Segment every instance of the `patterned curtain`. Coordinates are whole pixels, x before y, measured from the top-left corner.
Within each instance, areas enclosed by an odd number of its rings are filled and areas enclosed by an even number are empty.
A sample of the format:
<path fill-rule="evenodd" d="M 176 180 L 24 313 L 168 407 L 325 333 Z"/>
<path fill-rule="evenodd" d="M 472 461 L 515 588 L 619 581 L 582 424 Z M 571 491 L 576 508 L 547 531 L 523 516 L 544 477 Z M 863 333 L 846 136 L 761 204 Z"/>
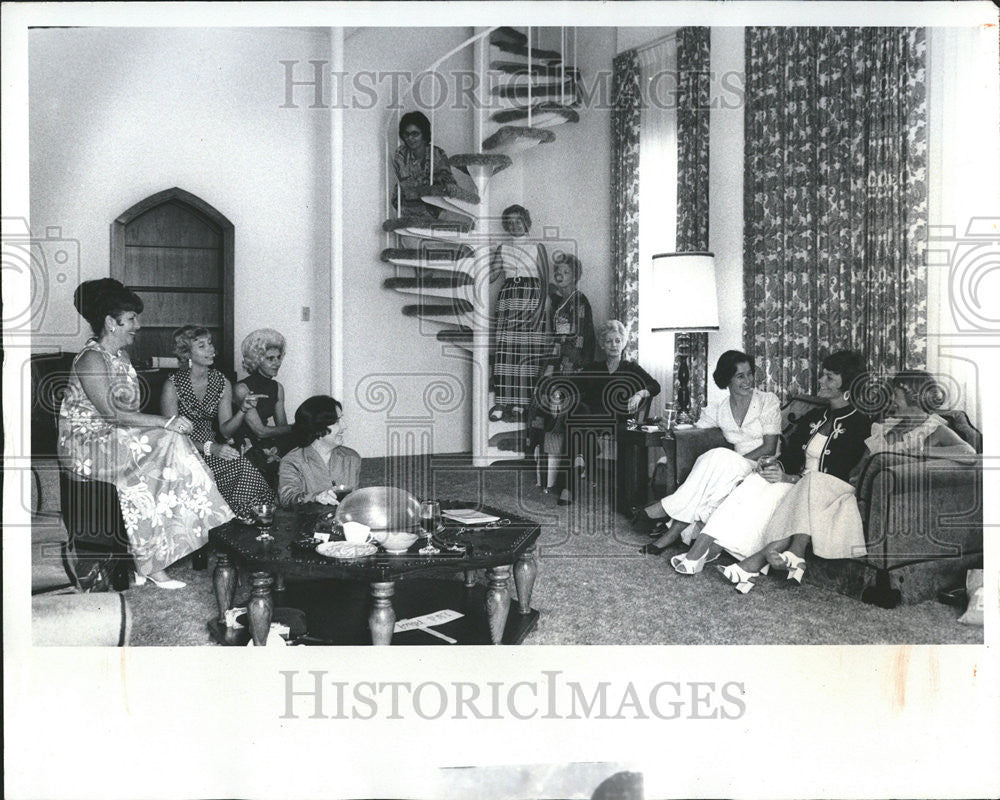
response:
<path fill-rule="evenodd" d="M 612 206 L 612 257 L 614 266 L 613 313 L 626 327 L 628 336 L 623 358 L 636 359 L 638 347 L 638 299 L 639 247 L 638 231 L 639 213 L 639 144 L 641 105 L 638 55 L 633 49 L 617 56 L 613 62 L 611 130 L 612 149 L 611 176 Z"/>
<path fill-rule="evenodd" d="M 917 28 L 746 28 L 746 65 L 744 245 L 745 349 L 756 355 L 765 372 L 764 388 L 782 393 L 815 393 L 817 364 L 831 351 L 844 348 L 860 349 L 875 372 L 924 367 L 926 352 L 926 277 L 924 258 L 927 219 L 926 58 L 925 30 Z"/>
<path fill-rule="evenodd" d="M 678 78 L 677 109 L 677 223 L 676 252 L 707 251 L 709 247 L 709 124 L 710 102 L 710 29 L 706 27 L 686 27 L 678 30 L 676 37 Z M 690 370 L 690 409 L 695 418 L 707 401 L 707 333 L 680 333 L 675 336 L 674 396 L 677 397 L 679 356 L 686 351 Z"/>

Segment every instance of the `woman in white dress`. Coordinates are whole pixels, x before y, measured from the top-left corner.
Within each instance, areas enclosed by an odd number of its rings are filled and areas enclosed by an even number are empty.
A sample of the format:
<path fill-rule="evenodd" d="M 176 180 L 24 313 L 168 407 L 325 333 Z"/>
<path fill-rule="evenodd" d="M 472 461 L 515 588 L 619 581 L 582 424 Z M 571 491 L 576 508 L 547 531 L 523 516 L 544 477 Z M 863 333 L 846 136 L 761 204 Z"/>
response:
<path fill-rule="evenodd" d="M 753 587 L 753 577 L 767 571 L 768 567 L 786 571 L 789 579 L 801 584 L 806 564 L 805 553 L 810 544 L 816 557 L 831 559 L 855 557 L 866 553 L 862 524 L 853 485 L 834 476 L 808 467 L 801 480 L 793 484 L 772 515 L 763 532 L 767 544 L 751 556 L 723 571 L 743 594 Z M 893 416 L 881 423 L 872 423 L 870 436 L 864 442 L 869 455 L 878 452 L 892 452 L 934 456 L 962 461 L 975 458 L 975 449 L 949 428 L 946 420 L 934 413 L 943 395 L 937 382 L 926 372 L 913 370 L 899 373 L 890 381 L 893 392 Z M 810 450 L 816 451 L 811 442 L 807 452 L 808 463 Z"/>
<path fill-rule="evenodd" d="M 704 563 L 724 549 L 740 559 L 755 553 L 771 540 L 766 537 L 766 528 L 772 514 L 784 497 L 804 475 L 813 472 L 826 473 L 846 484 L 849 474 L 865 452 L 865 439 L 870 434 L 871 420 L 851 403 L 851 387 L 865 376 L 865 363 L 860 353 L 840 351 L 829 356 L 822 362 L 817 394 L 828 404 L 804 415 L 790 434 L 777 463 L 762 467 L 740 483 L 712 514 L 686 555 L 687 560 Z M 727 567 L 727 578 L 733 569 Z"/>
<path fill-rule="evenodd" d="M 718 387 L 729 391 L 719 402 L 704 409 L 697 423 L 698 428 L 719 427 L 723 435 L 734 448 L 717 447 L 699 456 L 688 477 L 674 493 L 640 511 L 640 522 L 647 527 L 669 517 L 672 521 L 665 533 L 652 544 L 641 549 L 643 553 L 657 555 L 680 539 L 690 545 L 712 513 L 743 479 L 753 472 L 758 458 L 775 454 L 780 433 L 781 419 L 779 400 L 775 394 L 754 389 L 755 362 L 752 357 L 740 351 L 730 350 L 721 354 L 712 378 Z M 694 574 L 702 569 L 705 562 L 693 562 L 681 555 L 670 559 L 674 569 L 683 574 Z"/>

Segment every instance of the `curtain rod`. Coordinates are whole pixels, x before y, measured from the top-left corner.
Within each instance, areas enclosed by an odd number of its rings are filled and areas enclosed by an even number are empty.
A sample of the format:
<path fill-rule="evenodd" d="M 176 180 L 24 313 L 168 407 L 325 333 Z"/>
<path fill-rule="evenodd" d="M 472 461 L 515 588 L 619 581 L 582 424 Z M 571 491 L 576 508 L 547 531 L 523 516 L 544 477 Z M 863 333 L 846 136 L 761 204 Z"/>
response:
<path fill-rule="evenodd" d="M 676 31 L 669 33 L 643 45 L 632 48 L 637 54 L 654 48 L 670 41 L 676 40 Z"/>

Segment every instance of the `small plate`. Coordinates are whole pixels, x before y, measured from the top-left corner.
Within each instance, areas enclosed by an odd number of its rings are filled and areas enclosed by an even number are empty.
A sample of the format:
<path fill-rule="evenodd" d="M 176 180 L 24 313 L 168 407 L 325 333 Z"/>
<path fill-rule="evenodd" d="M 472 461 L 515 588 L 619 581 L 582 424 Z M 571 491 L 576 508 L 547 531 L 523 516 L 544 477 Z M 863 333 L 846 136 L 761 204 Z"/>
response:
<path fill-rule="evenodd" d="M 377 552 L 376 545 L 368 543 L 351 543 L 344 541 L 336 541 L 332 542 L 326 542 L 316 547 L 316 552 L 321 555 L 326 557 L 344 560 L 357 559 L 369 556 Z"/>

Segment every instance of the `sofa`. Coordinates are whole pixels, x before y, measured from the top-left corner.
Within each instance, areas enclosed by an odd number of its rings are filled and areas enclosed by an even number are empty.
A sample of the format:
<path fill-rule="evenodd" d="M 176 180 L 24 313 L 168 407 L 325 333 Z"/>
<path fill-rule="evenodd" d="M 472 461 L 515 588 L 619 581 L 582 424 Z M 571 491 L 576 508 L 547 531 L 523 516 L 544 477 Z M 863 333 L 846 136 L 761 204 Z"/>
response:
<path fill-rule="evenodd" d="M 966 570 L 983 565 L 982 464 L 961 464 L 947 459 L 879 452 L 870 459 L 857 477 L 857 496 L 867 544 L 867 555 L 857 559 L 825 560 L 809 556 L 807 580 L 886 608 L 928 600 L 942 590 L 964 585 Z M 653 480 L 658 498 L 671 493 L 687 478 L 697 457 L 713 447 L 731 447 L 717 428 L 676 430 L 665 435 L 662 445 L 664 454 Z M 962 411 L 938 412 L 955 432 L 982 454 L 982 436 Z M 783 429 L 786 434 L 801 415 L 821 402 L 816 397 L 793 397 L 783 408 Z"/>

